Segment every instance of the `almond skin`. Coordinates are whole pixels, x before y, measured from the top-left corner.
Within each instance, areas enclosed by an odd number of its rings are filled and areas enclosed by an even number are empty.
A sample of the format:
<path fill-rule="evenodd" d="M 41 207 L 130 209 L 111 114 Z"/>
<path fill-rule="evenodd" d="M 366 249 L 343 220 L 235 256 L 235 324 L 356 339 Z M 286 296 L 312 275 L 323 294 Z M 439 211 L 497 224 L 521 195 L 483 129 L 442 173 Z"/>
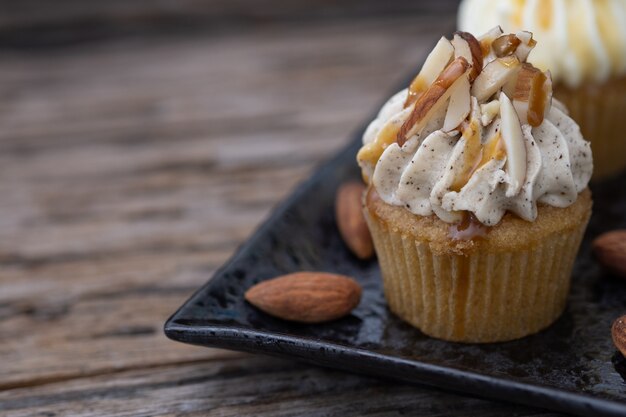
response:
<path fill-rule="evenodd" d="M 615 321 L 612 326 L 611 332 L 613 341 L 616 347 L 622 354 L 622 355 L 626 356 L 626 316 L 622 316 Z"/>
<path fill-rule="evenodd" d="M 360 285 L 350 277 L 335 274 L 316 272 L 300 272 L 285 275 L 258 283 L 249 289 L 245 294 L 245 299 L 254 306 L 271 315 L 286 320 L 307 323 L 318 323 L 334 320 L 346 315 L 359 304 L 362 291 Z"/>
<path fill-rule="evenodd" d="M 453 34 L 457 35 L 467 42 L 472 56 L 472 69 L 470 73 L 470 81 L 473 81 L 479 74 L 483 67 L 483 56 L 482 49 L 480 43 L 472 34 L 467 32 L 458 31 Z"/>
<path fill-rule="evenodd" d="M 417 99 L 414 104 L 414 107 L 409 116 L 402 125 L 397 135 L 397 142 L 401 147 L 412 136 L 421 130 L 425 125 L 431 112 L 436 106 L 443 105 L 447 100 L 446 95 L 450 87 L 472 67 L 464 57 L 457 57 L 443 70 L 437 78 Z"/>
<path fill-rule="evenodd" d="M 612 272 L 622 277 L 626 278 L 626 230 L 617 230 L 605 233 L 594 240 L 592 245 L 595 257 L 602 265 Z"/>
<path fill-rule="evenodd" d="M 372 239 L 363 213 L 362 204 L 362 197 L 366 187 L 362 184 L 357 182 L 350 182 L 341 185 L 336 194 L 335 213 L 337 225 L 343 240 L 354 255 L 363 260 L 368 259 L 373 256 L 374 250 Z"/>

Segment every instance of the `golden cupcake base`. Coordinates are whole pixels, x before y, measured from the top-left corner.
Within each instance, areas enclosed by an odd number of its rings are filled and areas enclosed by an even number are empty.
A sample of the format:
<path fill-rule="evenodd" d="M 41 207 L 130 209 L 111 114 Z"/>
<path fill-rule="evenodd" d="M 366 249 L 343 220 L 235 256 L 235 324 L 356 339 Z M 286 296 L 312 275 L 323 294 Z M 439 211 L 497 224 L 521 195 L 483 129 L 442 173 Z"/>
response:
<path fill-rule="evenodd" d="M 591 83 L 572 89 L 560 84 L 555 85 L 554 96 L 566 105 L 570 115 L 580 126 L 584 137 L 591 142 L 594 162 L 593 180 L 606 178 L 617 174 L 626 169 L 626 137 L 623 132 L 623 126 L 626 116 L 626 77 L 609 80 L 601 84 L 595 84 Z"/>
<path fill-rule="evenodd" d="M 565 208 L 540 206 L 537 221 L 530 223 L 508 213 L 483 239 L 464 241 L 453 240 L 448 236 L 450 225 L 433 216 L 423 217 L 414 215 L 403 208 L 385 204 L 370 188 L 364 209 L 381 267 L 386 300 L 393 313 L 430 336 L 451 341 L 481 343 L 513 340 L 540 331 L 554 322 L 565 308 L 574 260 L 591 213 L 591 194 L 587 188 L 572 206 Z"/>

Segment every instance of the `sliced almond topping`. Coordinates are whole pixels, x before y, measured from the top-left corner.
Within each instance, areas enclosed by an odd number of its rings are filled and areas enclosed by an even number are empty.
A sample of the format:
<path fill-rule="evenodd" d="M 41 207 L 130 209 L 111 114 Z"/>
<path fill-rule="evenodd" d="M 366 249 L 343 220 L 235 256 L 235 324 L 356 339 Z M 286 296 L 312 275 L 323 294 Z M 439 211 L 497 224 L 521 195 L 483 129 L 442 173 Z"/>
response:
<path fill-rule="evenodd" d="M 489 31 L 483 35 L 478 39 L 480 43 L 481 48 L 483 55 L 483 57 L 487 57 L 491 51 L 491 47 L 494 40 L 501 36 L 503 34 L 503 30 L 500 26 L 496 26 Z"/>
<path fill-rule="evenodd" d="M 521 65 L 519 60 L 513 55 L 509 56 L 498 58 L 489 63 L 485 67 L 473 83 L 471 93 L 481 103 L 488 99 L 504 86 L 507 82 L 516 77 Z"/>
<path fill-rule="evenodd" d="M 470 69 L 470 65 L 466 59 L 462 57 L 458 57 L 450 63 L 424 93 L 420 95 L 413 105 L 413 109 L 407 120 L 402 125 L 397 135 L 397 143 L 401 146 L 413 135 L 421 131 L 428 120 L 428 115 L 432 113 L 441 106 L 445 104 L 450 95 L 450 87 L 462 76 Z"/>
<path fill-rule="evenodd" d="M 544 72 L 545 77 L 546 75 L 546 80 L 543 85 L 543 90 L 545 99 L 544 104 L 543 114 L 544 118 L 548 115 L 551 109 L 552 104 L 553 100 L 553 82 L 550 70 Z M 538 107 L 537 110 L 539 112 L 542 110 Z"/>
<path fill-rule="evenodd" d="M 518 114 L 520 120 L 524 123 L 528 122 L 528 114 L 529 102 L 533 93 L 533 86 L 536 90 L 538 86 L 542 88 L 544 76 L 541 71 L 530 64 L 524 62 L 517 78 L 513 94 L 509 94 L 513 99 L 513 104 Z"/>
<path fill-rule="evenodd" d="M 520 62 L 524 62 L 527 60 L 528 56 L 537 43 L 533 38 L 533 33 L 526 31 L 518 31 L 515 36 L 521 40 L 521 44 L 516 48 L 515 54 L 520 61 Z"/>
<path fill-rule="evenodd" d="M 449 40 L 444 37 L 442 37 L 426 59 L 419 73 L 412 82 L 409 88 L 409 93 L 404 105 L 405 108 L 414 103 L 417 99 L 435 80 L 450 62 L 454 54 L 454 48 Z"/>
<path fill-rule="evenodd" d="M 536 42 L 533 38 L 533 33 L 528 31 L 518 31 L 515 35 L 525 44 L 532 44 L 532 46 L 535 46 Z"/>
<path fill-rule="evenodd" d="M 507 56 L 513 54 L 521 43 L 521 41 L 518 37 L 513 34 L 510 34 L 501 36 L 494 40 L 492 44 L 492 48 L 496 56 L 499 57 Z"/>
<path fill-rule="evenodd" d="M 499 100 L 493 100 L 480 106 L 481 112 L 481 123 L 485 126 L 489 125 L 499 113 L 500 109 L 500 105 Z"/>
<path fill-rule="evenodd" d="M 508 79 L 501 88 L 501 92 L 503 92 L 510 98 L 514 97 L 517 80 L 517 73 L 516 76 Z M 521 66 L 520 69 L 521 71 Z"/>
<path fill-rule="evenodd" d="M 476 169 L 477 170 L 491 160 L 495 159 L 500 161 L 506 157 L 506 151 L 503 142 L 501 133 L 497 132 L 492 138 L 488 139 L 483 148 L 482 157 Z"/>
<path fill-rule="evenodd" d="M 457 129 L 467 117 L 470 112 L 470 82 L 468 76 L 461 76 L 450 88 L 450 100 L 444 122 L 442 130 L 447 133 Z"/>
<path fill-rule="evenodd" d="M 506 168 L 511 181 L 506 192 L 507 197 L 517 194 L 520 190 L 525 180 L 527 160 L 526 149 L 520 122 L 516 112 L 509 98 L 502 92 L 499 98 L 500 104 L 501 126 L 501 135 L 504 142 L 507 157 Z"/>
<path fill-rule="evenodd" d="M 551 78 L 549 73 L 544 73 L 529 63 L 524 63 L 518 75 L 513 96 L 513 104 L 521 121 L 529 124 L 534 127 L 541 125 L 546 114 L 549 110 L 552 93 L 552 87 Z"/>
<path fill-rule="evenodd" d="M 483 68 L 483 57 L 480 43 L 473 35 L 467 32 L 455 32 L 452 42 L 455 52 L 455 58 L 461 56 L 463 57 L 472 64 L 472 69 L 470 73 L 470 82 L 475 79 Z"/>

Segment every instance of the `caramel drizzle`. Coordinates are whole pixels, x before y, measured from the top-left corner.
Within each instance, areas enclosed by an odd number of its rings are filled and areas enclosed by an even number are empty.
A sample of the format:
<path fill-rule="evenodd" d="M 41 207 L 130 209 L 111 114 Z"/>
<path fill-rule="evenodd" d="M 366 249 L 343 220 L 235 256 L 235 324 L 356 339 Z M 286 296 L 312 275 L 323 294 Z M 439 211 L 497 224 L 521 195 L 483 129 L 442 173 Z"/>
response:
<path fill-rule="evenodd" d="M 480 131 L 477 120 L 473 120 L 465 124 L 463 131 L 462 138 L 465 138 L 465 146 L 463 154 L 463 166 L 460 175 L 457 175 L 450 187 L 451 191 L 459 192 L 469 181 L 473 174 L 488 162 L 493 159 L 502 160 L 506 155 L 506 151 L 501 136 L 499 132 L 484 145 L 482 145 Z"/>
<path fill-rule="evenodd" d="M 362 147 L 357 154 L 357 159 L 361 161 L 366 161 L 374 165 L 387 147 L 391 144 L 396 142 L 396 139 L 401 126 L 401 123 L 386 123 L 378 134 L 373 142 Z"/>
<path fill-rule="evenodd" d="M 416 101 L 419 97 L 428 87 L 426 82 L 423 77 L 418 74 L 412 81 L 410 85 L 408 90 L 408 94 L 404 104 L 404 108 L 408 107 Z"/>
<path fill-rule="evenodd" d="M 528 108 L 527 111 L 527 121 L 531 126 L 536 127 L 540 125 L 543 121 L 549 92 L 547 91 L 550 86 L 546 83 L 548 79 L 547 75 L 529 63 L 524 63 L 517 81 L 516 90 L 513 99 L 520 101 L 527 101 Z"/>
<path fill-rule="evenodd" d="M 491 229 L 491 227 L 487 226 L 480 222 L 472 212 L 466 211 L 461 212 L 462 217 L 459 222 L 451 225 L 448 232 L 449 237 L 454 240 L 472 240 L 484 238 Z"/>
<path fill-rule="evenodd" d="M 504 35 L 494 40 L 491 46 L 494 52 L 497 57 L 502 57 L 507 56 L 513 54 L 521 43 L 521 41 L 516 35 L 512 34 L 507 34 L 509 35 Z"/>
<path fill-rule="evenodd" d="M 527 117 L 529 124 L 534 127 L 540 126 L 543 121 L 546 108 L 547 94 L 546 90 L 544 86 L 547 80 L 547 76 L 541 71 L 537 76 L 533 78 L 530 91 L 536 92 L 530 96 L 529 99 Z"/>

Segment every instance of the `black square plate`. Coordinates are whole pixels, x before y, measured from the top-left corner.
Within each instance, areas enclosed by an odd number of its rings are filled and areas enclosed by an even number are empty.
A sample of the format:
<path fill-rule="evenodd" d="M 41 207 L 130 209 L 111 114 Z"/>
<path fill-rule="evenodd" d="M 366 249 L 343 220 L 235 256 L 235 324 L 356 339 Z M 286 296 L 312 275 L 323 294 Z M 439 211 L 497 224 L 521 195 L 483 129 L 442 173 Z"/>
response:
<path fill-rule="evenodd" d="M 513 342 L 481 345 L 451 343 L 432 339 L 394 317 L 387 309 L 382 291 L 377 261 L 361 262 L 352 256 L 342 242 L 335 225 L 333 205 L 336 188 L 343 181 L 360 178 L 354 157 L 361 141 L 358 134 L 350 145 L 322 167 L 287 199 L 222 268 L 167 321 L 164 331 L 169 338 L 186 343 L 290 357 L 329 367 L 409 381 L 581 415 L 608 416 L 626 416 L 626 361 L 615 349 L 611 341 L 610 328 L 613 320 L 626 312 L 626 282 L 605 274 L 590 256 L 590 240 L 605 230 L 626 226 L 626 176 L 594 186 L 594 213 L 574 269 L 572 288 L 567 309 L 560 319 L 545 331 Z M 244 301 L 243 294 L 252 285 L 266 279 L 298 270 L 314 270 L 340 273 L 355 277 L 363 286 L 363 300 L 350 316 L 327 324 L 309 325 L 296 324 L 273 318 L 255 309 Z"/>

